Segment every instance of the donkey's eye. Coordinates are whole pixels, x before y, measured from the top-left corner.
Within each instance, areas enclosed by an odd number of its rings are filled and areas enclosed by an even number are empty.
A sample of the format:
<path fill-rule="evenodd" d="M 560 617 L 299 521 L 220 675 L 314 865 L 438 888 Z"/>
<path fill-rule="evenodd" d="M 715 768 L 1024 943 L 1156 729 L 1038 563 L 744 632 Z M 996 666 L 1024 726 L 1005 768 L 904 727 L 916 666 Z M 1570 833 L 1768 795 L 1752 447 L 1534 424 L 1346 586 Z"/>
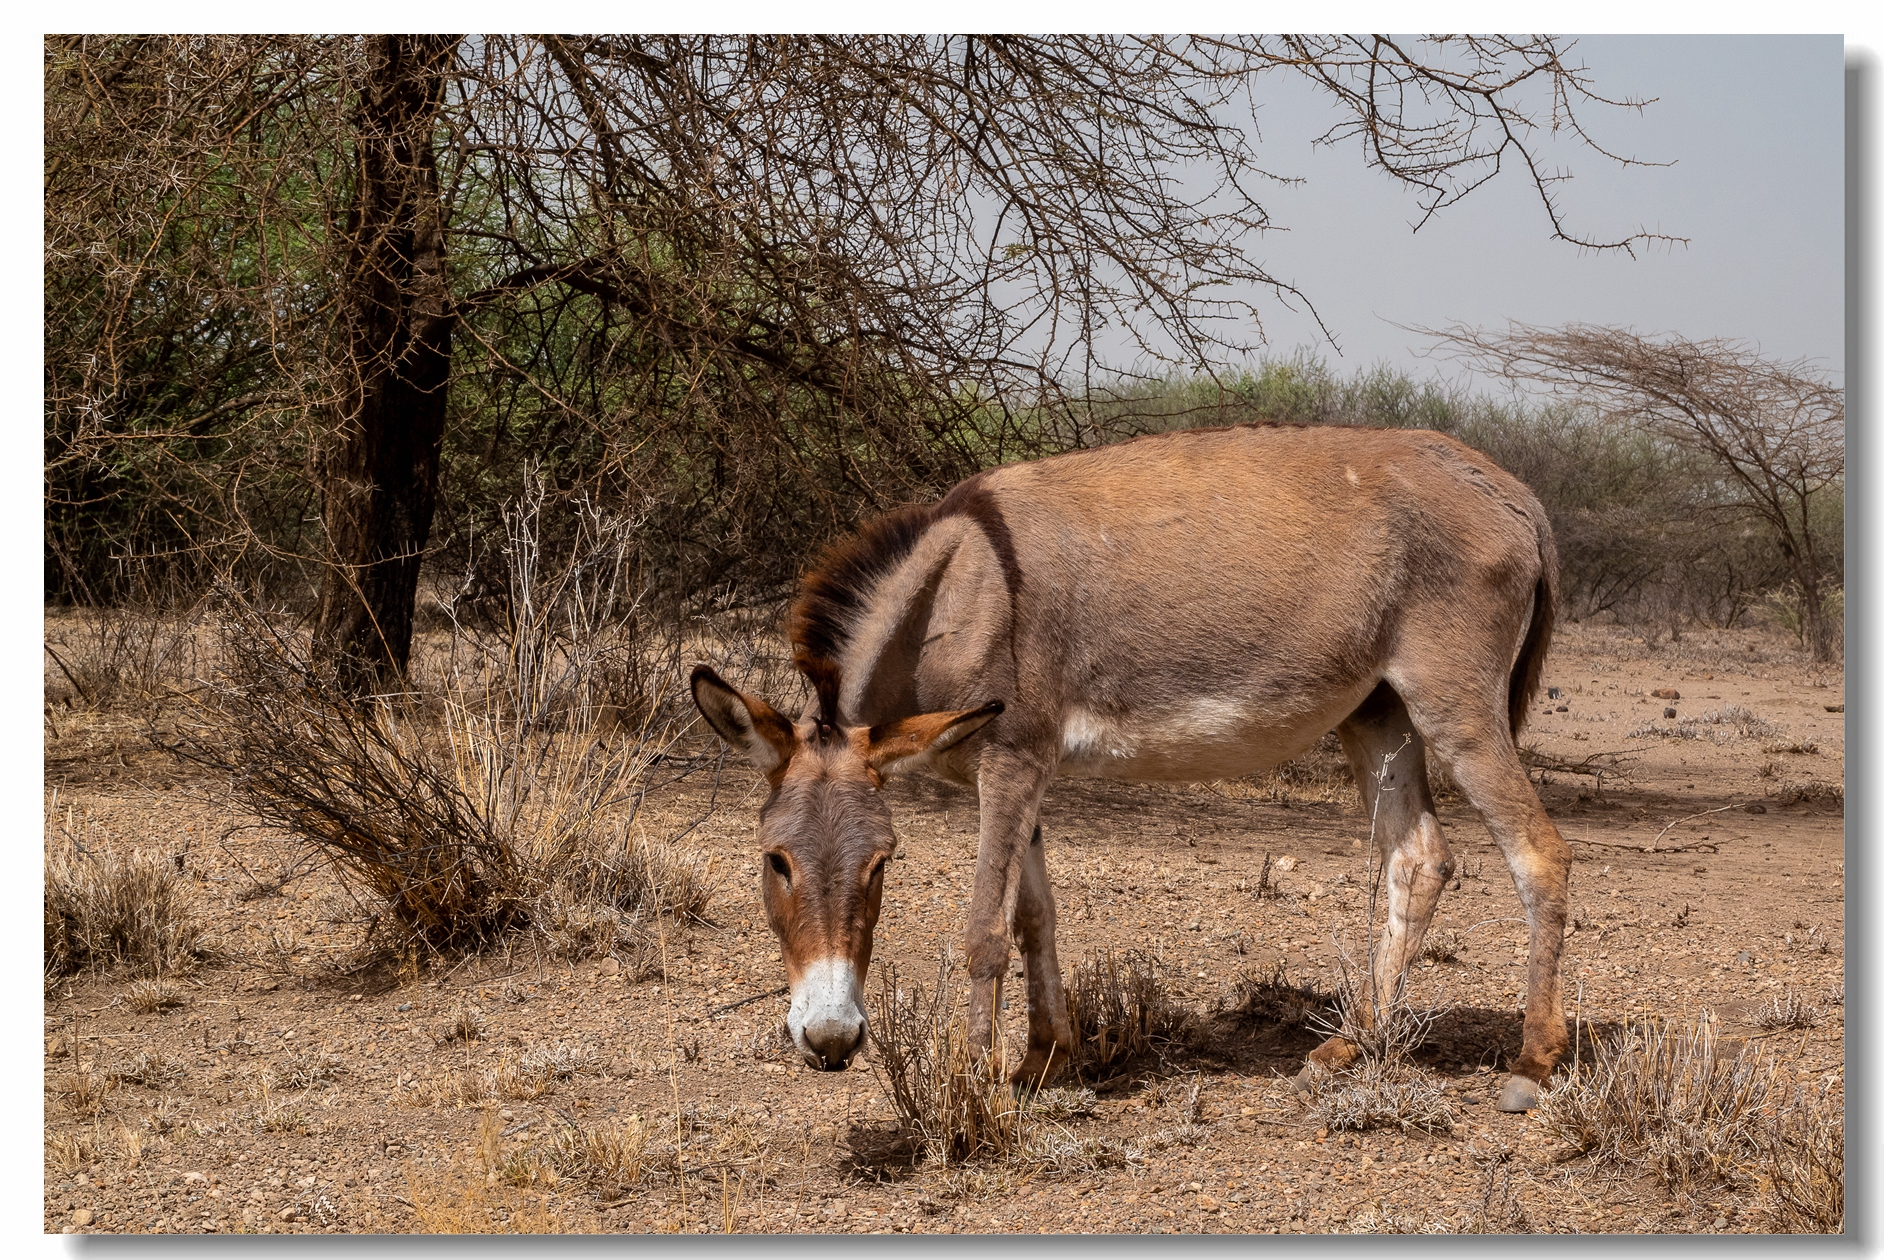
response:
<path fill-rule="evenodd" d="M 789 864 L 781 853 L 772 852 L 766 854 L 767 863 L 771 871 L 785 883 L 786 891 L 790 892 L 791 874 Z"/>

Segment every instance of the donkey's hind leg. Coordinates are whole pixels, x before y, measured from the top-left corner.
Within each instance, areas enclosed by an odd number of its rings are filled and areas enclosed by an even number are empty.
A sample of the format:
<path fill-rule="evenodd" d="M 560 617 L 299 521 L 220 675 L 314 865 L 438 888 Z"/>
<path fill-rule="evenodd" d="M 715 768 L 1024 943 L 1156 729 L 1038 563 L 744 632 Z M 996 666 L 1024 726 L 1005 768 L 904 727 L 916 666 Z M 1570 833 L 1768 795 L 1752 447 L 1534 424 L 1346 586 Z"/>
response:
<path fill-rule="evenodd" d="M 1056 909 L 1045 862 L 1042 832 L 1037 824 L 1021 861 L 1019 884 L 1010 931 L 1020 948 L 1025 975 L 1029 1025 L 1026 1054 L 1013 1075 L 1015 1082 L 1038 1086 L 1067 1066 L 1075 1046 L 1055 943 Z"/>
<path fill-rule="evenodd" d="M 1346 1015 L 1358 1029 L 1372 1029 L 1391 1012 L 1402 991 L 1408 967 L 1417 957 L 1441 891 L 1453 874 L 1453 862 L 1434 811 L 1427 778 L 1424 745 L 1398 695 L 1384 682 L 1337 729 L 1360 791 L 1374 846 L 1369 856 L 1369 935 L 1373 948 Z M 1309 1055 L 1310 1061 L 1332 1069 L 1346 1065 L 1357 1051 L 1345 1037 L 1333 1036 Z M 1376 907 L 1384 892 L 1385 921 L 1375 927 Z"/>
<path fill-rule="evenodd" d="M 1546 813 L 1518 757 L 1502 689 L 1472 705 L 1462 701 L 1469 687 L 1409 689 L 1408 702 L 1421 731 L 1484 821 L 1508 863 L 1529 925 L 1529 946 L 1523 1046 L 1498 1100 L 1499 1110 L 1520 1111 L 1536 1106 L 1539 1090 L 1570 1043 L 1562 1009 L 1559 970 L 1567 912 L 1571 852 Z"/>

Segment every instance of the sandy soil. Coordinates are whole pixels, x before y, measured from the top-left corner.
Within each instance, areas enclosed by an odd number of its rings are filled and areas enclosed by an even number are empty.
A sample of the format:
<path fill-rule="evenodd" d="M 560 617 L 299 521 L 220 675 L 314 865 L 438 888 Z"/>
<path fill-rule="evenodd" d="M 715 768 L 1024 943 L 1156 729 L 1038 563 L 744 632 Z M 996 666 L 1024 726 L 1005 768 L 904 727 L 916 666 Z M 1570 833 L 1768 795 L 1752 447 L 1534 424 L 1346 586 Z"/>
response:
<path fill-rule="evenodd" d="M 1456 1229 L 1476 1220 L 1565 1232 L 1702 1232 L 1764 1229 L 1747 1196 L 1725 1192 L 1679 1196 L 1563 1158 L 1537 1118 L 1492 1110 L 1498 1073 L 1520 1041 L 1523 923 L 1504 862 L 1463 800 L 1442 796 L 1442 820 L 1462 869 L 1435 922 L 1464 941 L 1456 962 L 1424 964 L 1413 983 L 1417 1000 L 1450 1003 L 1418 1059 L 1447 1080 L 1464 1119 L 1453 1134 L 1329 1134 L 1312 1126 L 1282 1080 L 1316 1039 L 1299 1028 L 1227 1026 L 1103 1086 L 1094 1115 L 1065 1122 L 1073 1134 L 1139 1137 L 1182 1127 L 1189 1086 L 1199 1079 L 1202 1132 L 1131 1167 L 1070 1176 L 998 1166 L 967 1174 L 911 1165 L 897 1153 L 884 1087 L 866 1062 L 838 1075 L 804 1072 L 769 1041 L 785 999 L 766 995 L 784 979 L 756 900 L 758 776 L 729 765 L 716 789 L 709 766 L 665 791 L 637 823 L 657 836 L 708 814 L 687 841 L 715 855 L 722 881 L 713 926 L 670 930 L 664 971 L 636 984 L 604 963 L 552 964 L 527 946 L 446 966 L 339 975 L 360 929 L 325 921 L 334 881 L 312 868 L 275 895 L 245 900 L 255 876 L 278 870 L 285 846 L 242 825 L 220 790 L 137 748 L 133 720 L 62 715 L 48 732 L 48 789 L 92 839 L 180 851 L 227 960 L 189 978 L 181 1008 L 136 1014 L 123 977 L 73 976 L 47 993 L 45 1228 L 57 1232 L 378 1232 L 455 1223 L 488 1229 L 834 1231 L 1330 1232 L 1401 1222 Z M 1560 760 L 1629 753 L 1626 779 L 1542 771 L 1544 800 L 1576 852 L 1565 999 L 1585 1025 L 1712 1012 L 1723 1037 L 1759 1038 L 1751 1012 L 1775 994 L 1798 989 L 1827 1017 L 1818 1029 L 1772 1036 L 1777 1056 L 1828 1080 L 1843 1074 L 1843 673 L 1811 668 L 1789 643 L 1753 632 L 1700 633 L 1657 645 L 1619 630 L 1567 626 L 1559 635 L 1525 740 Z M 1175 788 L 1070 780 L 1054 786 L 1044 813 L 1066 967 L 1102 947 L 1137 947 L 1157 958 L 1181 1001 L 1203 1010 L 1239 976 L 1286 963 L 1291 977 L 1331 985 L 1340 946 L 1364 935 L 1365 820 L 1351 801 L 1281 800 L 1249 783 Z M 959 921 L 973 874 L 975 812 L 968 794 L 923 780 L 892 789 L 901 848 L 891 871 L 876 956 L 924 979 Z M 607 1125 L 639 1115 L 671 1135 L 679 1114 L 688 1175 L 608 1200 L 576 1180 L 519 1189 L 489 1180 L 480 1159 L 526 1152 L 564 1122 Z M 439 1082 L 561 1041 L 594 1055 L 591 1065 L 533 1101 L 506 1101 L 495 1111 L 426 1101 Z M 168 1055 L 182 1075 L 161 1089 L 125 1082 L 83 1117 L 70 1094 L 75 1073 L 119 1066 L 143 1051 Z M 335 1056 L 331 1080 L 260 1090 L 310 1053 Z M 1279 901 L 1253 894 L 1265 856 L 1295 858 Z M 1748 718 L 1696 725 L 1698 739 L 1638 733 L 1733 707 Z M 481 1041 L 439 1040 L 467 1003 L 486 1021 Z"/>

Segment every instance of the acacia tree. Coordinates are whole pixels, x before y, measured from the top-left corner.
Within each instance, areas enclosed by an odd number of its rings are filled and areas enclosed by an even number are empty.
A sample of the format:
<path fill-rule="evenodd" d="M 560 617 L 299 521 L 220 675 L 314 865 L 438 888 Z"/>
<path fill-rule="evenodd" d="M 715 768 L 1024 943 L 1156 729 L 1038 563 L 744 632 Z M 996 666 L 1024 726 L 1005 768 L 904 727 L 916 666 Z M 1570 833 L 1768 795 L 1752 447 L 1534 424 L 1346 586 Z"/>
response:
<path fill-rule="evenodd" d="M 1675 336 L 1646 336 L 1627 329 L 1577 324 L 1548 329 L 1515 324 L 1500 334 L 1460 326 L 1435 333 L 1449 352 L 1476 367 L 1512 380 L 1542 385 L 1592 409 L 1604 421 L 1641 430 L 1678 449 L 1703 457 L 1716 469 L 1727 489 L 1711 510 L 1755 519 L 1772 533 L 1800 598 L 1803 635 L 1815 661 L 1828 662 L 1836 654 L 1840 628 L 1827 609 L 1827 598 L 1840 579 L 1825 530 L 1842 526 L 1821 509 L 1826 498 L 1843 494 L 1844 458 L 1844 393 L 1804 361 L 1782 362 L 1762 357 L 1742 343 L 1721 339 L 1691 341 Z"/>
<path fill-rule="evenodd" d="M 583 453 L 574 468 L 598 490 L 655 497 L 665 557 L 688 586 L 741 570 L 777 577 L 780 536 L 799 545 L 1005 457 L 1084 442 L 1079 408 L 1062 405 L 1106 380 L 1108 335 L 1137 363 L 1204 371 L 1259 346 L 1262 295 L 1308 299 L 1249 260 L 1248 241 L 1269 226 L 1250 118 L 1269 75 L 1308 76 L 1332 106 L 1329 133 L 1438 211 L 1512 164 L 1534 185 L 1552 235 L 1584 247 L 1631 249 L 1644 235 L 1602 239 L 1568 229 L 1537 159 L 1541 127 L 1583 137 L 1577 108 L 1602 100 L 1556 40 L 1356 37 L 430 37 L 48 39 L 48 273 L 102 315 L 77 319 L 48 307 L 48 407 L 54 510 L 84 517 L 106 493 L 76 485 L 133 446 L 171 473 L 142 479 L 250 547 L 241 495 L 256 467 L 309 469 L 321 499 L 319 540 L 271 537 L 269 548 L 317 552 L 325 565 L 317 641 L 364 687 L 402 673 L 439 483 L 441 433 L 477 426 L 486 462 L 504 445 Z M 203 380 L 161 408 L 84 364 L 122 360 L 141 345 L 153 381 Z M 229 309 L 229 331 L 203 332 L 203 302 Z M 226 370 L 217 352 L 248 347 Z"/>

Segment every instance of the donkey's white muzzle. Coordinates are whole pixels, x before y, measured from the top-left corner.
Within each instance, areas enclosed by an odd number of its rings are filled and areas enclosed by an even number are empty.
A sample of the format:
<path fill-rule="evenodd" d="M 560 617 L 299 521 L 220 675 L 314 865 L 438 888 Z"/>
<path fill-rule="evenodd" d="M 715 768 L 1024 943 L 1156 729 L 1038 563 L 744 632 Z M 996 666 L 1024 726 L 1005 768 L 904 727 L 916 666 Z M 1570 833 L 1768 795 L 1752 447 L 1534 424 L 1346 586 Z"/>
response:
<path fill-rule="evenodd" d="M 861 983 L 849 959 L 831 958 L 817 961 L 806 967 L 794 989 L 786 1023 L 796 1046 L 809 1066 L 821 1070 L 843 1070 L 863 1044 L 866 1024 Z"/>

